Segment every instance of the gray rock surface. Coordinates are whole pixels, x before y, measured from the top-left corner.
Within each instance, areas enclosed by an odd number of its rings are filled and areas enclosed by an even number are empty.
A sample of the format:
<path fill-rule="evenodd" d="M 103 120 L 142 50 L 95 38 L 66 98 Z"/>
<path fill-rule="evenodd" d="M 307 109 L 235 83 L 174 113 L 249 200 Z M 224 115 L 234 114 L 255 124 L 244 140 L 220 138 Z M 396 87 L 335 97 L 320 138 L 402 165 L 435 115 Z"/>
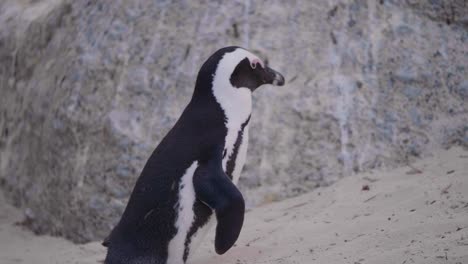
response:
<path fill-rule="evenodd" d="M 190 98 L 198 68 L 213 51 L 226 45 L 240 45 L 267 56 L 270 63 L 287 77 L 287 86 L 279 88 L 266 87 L 255 93 L 248 159 L 240 184 L 250 206 L 295 195 L 333 182 L 339 178 L 376 167 L 394 167 L 431 154 L 434 149 L 454 145 L 468 146 L 468 3 L 462 0 L 442 1 L 387 0 L 259 1 L 163 1 L 5 0 L 0 3 L 0 186 L 15 205 L 25 209 L 28 224 L 37 232 L 64 236 L 78 242 L 102 238 L 117 221 L 138 175 L 150 153 L 174 123 Z"/>

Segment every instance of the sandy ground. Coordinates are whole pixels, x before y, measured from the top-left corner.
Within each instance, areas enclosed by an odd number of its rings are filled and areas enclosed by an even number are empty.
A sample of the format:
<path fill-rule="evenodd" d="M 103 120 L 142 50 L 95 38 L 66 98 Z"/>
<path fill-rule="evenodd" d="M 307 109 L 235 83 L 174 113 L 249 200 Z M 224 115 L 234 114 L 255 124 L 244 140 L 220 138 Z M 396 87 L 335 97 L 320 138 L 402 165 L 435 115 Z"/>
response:
<path fill-rule="evenodd" d="M 410 166 L 390 171 L 376 171 L 343 179 L 331 187 L 321 188 L 299 197 L 259 207 L 247 213 L 245 223 L 240 238 L 235 247 L 223 256 L 217 256 L 213 249 L 213 242 L 208 239 L 197 252 L 191 264 L 206 264 L 223 263 L 230 264 L 259 263 L 271 264 L 302 263 L 349 263 L 353 264 L 376 263 L 396 263 L 400 264 L 419 263 L 441 263 L 468 264 L 468 152 L 458 148 L 447 151 L 441 151 L 432 158 L 422 160 Z M 63 239 L 44 236 L 36 236 L 15 223 L 21 221 L 21 213 L 0 200 L 0 264 L 19 263 L 34 263 L 39 264 L 62 263 L 99 263 L 103 260 L 105 252 L 98 242 L 81 245 L 75 245 Z"/>

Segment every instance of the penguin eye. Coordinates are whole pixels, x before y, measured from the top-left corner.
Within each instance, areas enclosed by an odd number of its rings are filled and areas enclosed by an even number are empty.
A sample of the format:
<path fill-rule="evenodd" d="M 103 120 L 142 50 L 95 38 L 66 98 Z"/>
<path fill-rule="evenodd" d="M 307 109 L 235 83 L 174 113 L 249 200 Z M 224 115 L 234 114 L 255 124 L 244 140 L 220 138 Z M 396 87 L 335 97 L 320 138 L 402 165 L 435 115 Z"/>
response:
<path fill-rule="evenodd" d="M 258 59 L 253 59 L 250 64 L 252 69 L 256 69 L 258 63 L 259 64 L 263 67 L 262 62 Z"/>

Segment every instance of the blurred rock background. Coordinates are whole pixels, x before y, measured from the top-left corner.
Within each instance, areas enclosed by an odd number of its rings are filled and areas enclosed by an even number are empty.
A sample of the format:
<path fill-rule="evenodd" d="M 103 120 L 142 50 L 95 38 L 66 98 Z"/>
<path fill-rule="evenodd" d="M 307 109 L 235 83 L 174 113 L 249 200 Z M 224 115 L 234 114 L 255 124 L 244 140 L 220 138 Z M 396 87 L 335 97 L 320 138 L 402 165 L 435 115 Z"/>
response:
<path fill-rule="evenodd" d="M 197 71 L 206 58 L 221 46 L 236 45 L 246 47 L 268 58 L 270 65 L 284 74 L 287 80 L 286 87 L 265 87 L 255 92 L 248 160 L 239 184 L 250 206 L 290 197 L 363 170 L 405 165 L 438 149 L 457 145 L 468 146 L 468 0 L 390 0 L 240 1 L 60 0 L 2 0 L 0 7 L 0 186 L 13 204 L 24 209 L 28 224 L 35 232 L 64 236 L 77 242 L 103 238 L 119 219 L 135 181 L 153 149 L 172 126 L 190 99 Z"/>

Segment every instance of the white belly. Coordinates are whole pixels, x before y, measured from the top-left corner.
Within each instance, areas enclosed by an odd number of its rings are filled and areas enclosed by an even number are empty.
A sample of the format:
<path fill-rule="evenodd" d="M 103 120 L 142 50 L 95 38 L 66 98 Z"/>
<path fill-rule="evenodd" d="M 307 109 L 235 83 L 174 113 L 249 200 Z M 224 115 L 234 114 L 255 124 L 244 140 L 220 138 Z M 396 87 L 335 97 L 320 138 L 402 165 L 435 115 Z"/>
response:
<path fill-rule="evenodd" d="M 204 239 L 215 224 L 216 223 L 214 215 L 211 215 L 206 224 L 198 229 L 196 233 L 192 236 L 191 241 L 189 247 L 190 247 L 189 254 L 187 259 L 190 263 L 190 260 L 193 255 L 198 248 L 200 246 Z"/>
<path fill-rule="evenodd" d="M 169 242 L 168 249 L 168 257 L 167 264 L 184 264 L 183 257 L 185 246 L 186 237 L 195 218 L 193 207 L 195 200 L 195 193 L 193 183 L 193 175 L 198 165 L 198 162 L 194 162 L 186 171 L 182 177 L 179 186 L 179 199 L 177 207 L 177 217 L 175 225 L 177 232 L 173 239 Z"/>

